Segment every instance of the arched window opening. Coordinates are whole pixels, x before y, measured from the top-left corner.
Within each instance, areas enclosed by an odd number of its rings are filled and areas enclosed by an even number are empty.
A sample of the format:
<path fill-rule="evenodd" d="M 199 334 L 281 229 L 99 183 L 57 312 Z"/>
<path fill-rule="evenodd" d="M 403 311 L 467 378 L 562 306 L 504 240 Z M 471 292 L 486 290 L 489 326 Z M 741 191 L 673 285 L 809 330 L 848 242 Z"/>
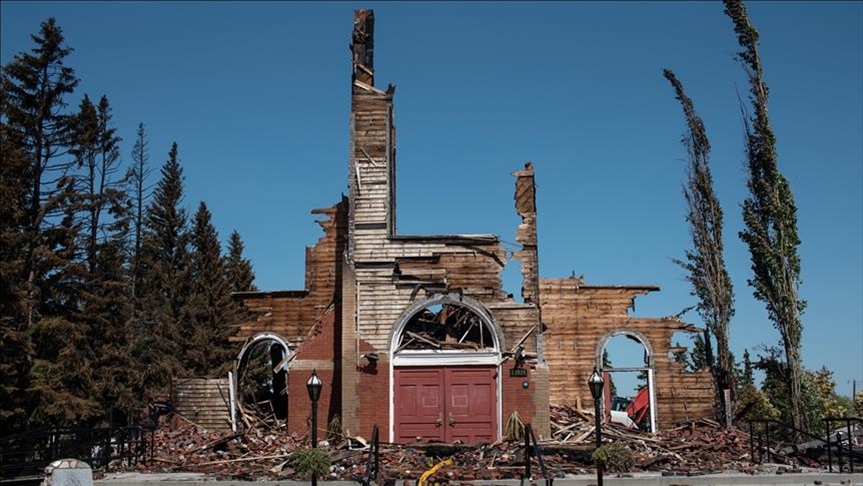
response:
<path fill-rule="evenodd" d="M 452 303 L 446 302 L 431 304 L 423 308 L 410 317 L 401 335 L 395 352 L 406 350 L 468 350 L 473 351 L 494 349 L 495 345 L 491 331 L 484 323 L 482 318 L 469 308 Z"/>
<path fill-rule="evenodd" d="M 276 422 L 286 420 L 288 411 L 286 387 L 290 351 L 284 339 L 273 333 L 261 333 L 247 340 L 236 360 L 234 375 L 234 387 L 235 405 L 241 417 L 255 417 L 266 422 Z"/>
<path fill-rule="evenodd" d="M 652 348 L 645 336 L 635 330 L 619 330 L 607 335 L 600 344 L 598 359 L 606 382 L 604 390 L 603 406 L 606 410 L 604 419 L 625 427 L 634 428 L 652 432 L 656 432 L 655 405 L 655 392 L 653 382 L 653 367 Z"/>
<path fill-rule="evenodd" d="M 603 369 L 610 374 L 608 386 L 612 401 L 612 410 L 623 410 L 635 397 L 639 390 L 647 385 L 647 353 L 645 347 L 634 337 L 627 335 L 619 335 L 610 339 L 605 348 L 603 356 Z"/>

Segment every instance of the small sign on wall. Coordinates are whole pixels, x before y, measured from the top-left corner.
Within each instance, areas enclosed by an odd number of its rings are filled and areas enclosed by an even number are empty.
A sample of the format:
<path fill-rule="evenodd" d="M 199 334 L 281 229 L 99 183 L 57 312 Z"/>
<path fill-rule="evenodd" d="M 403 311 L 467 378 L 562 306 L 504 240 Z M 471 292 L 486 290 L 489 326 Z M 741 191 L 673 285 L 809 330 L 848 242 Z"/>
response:
<path fill-rule="evenodd" d="M 528 376 L 527 369 L 525 368 L 513 368 L 509 370 L 509 376 L 512 377 L 526 377 Z"/>

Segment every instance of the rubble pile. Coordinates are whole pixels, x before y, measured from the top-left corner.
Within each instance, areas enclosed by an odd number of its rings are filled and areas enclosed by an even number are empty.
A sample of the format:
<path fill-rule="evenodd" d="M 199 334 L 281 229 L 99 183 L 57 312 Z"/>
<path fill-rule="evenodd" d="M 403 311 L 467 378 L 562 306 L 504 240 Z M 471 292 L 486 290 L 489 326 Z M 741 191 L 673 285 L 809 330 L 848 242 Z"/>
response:
<path fill-rule="evenodd" d="M 153 459 L 134 466 L 138 472 L 198 472 L 219 480 L 273 480 L 300 479 L 290 465 L 290 456 L 297 449 L 310 446 L 309 437 L 286 434 L 281 427 L 259 422 L 240 432 L 207 430 L 188 422 L 175 419 L 161 423 L 154 433 Z M 689 475 L 728 471 L 755 473 L 759 468 L 749 463 L 749 434 L 739 429 L 724 429 L 717 422 L 702 419 L 685 423 L 658 434 L 651 434 L 610 424 L 603 425 L 603 442 L 622 442 L 632 453 L 634 466 L 630 472 L 660 472 L 670 475 Z M 473 480 L 518 479 L 524 474 L 524 438 L 483 445 L 419 443 L 411 445 L 381 443 L 379 447 L 379 472 L 375 482 L 380 485 L 390 480 L 415 479 L 445 459 L 451 459 L 454 463 L 435 472 L 435 480 L 456 482 Z M 569 406 L 554 406 L 551 411 L 552 438 L 539 440 L 539 447 L 548 476 L 558 478 L 594 472 L 591 457 L 595 444 L 593 415 Z M 339 437 L 331 434 L 318 442 L 318 447 L 330 454 L 332 465 L 330 474 L 321 480 L 363 480 L 369 458 L 369 445 L 364 437 Z M 532 457 L 532 476 L 536 478 L 542 475 L 538 460 Z"/>

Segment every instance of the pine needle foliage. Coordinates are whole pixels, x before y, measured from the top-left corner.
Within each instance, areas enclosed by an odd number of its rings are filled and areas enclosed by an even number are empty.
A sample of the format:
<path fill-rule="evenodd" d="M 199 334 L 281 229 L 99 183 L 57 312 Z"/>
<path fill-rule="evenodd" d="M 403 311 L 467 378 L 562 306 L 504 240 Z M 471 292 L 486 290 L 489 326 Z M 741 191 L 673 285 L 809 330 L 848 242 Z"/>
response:
<path fill-rule="evenodd" d="M 85 94 L 72 111 L 66 101 L 80 82 L 66 61 L 71 52 L 55 19 L 47 18 L 32 37 L 34 47 L 13 57 L 0 71 L 0 319 L 0 429 L 7 432 L 46 425 L 85 426 L 122 425 L 138 420 L 150 399 L 164 397 L 172 376 L 215 375 L 233 358 L 235 350 L 228 351 L 228 336 L 244 316 L 241 303 L 231 298 L 229 275 L 209 211 L 196 220 L 197 234 L 190 235 L 183 199 L 183 177 L 176 144 L 172 147 L 155 190 L 150 196 L 147 141 L 143 126 L 139 126 L 130 169 L 121 172 L 120 136 L 112 121 L 112 109 L 106 95 L 97 100 Z M 231 256 L 238 290 L 253 290 L 251 263 L 243 257 L 239 233 L 232 238 Z"/>
<path fill-rule="evenodd" d="M 313 476 L 320 477 L 328 473 L 331 466 L 331 459 L 327 453 L 321 449 L 315 448 L 303 448 L 296 451 L 290 456 L 289 461 L 290 466 L 303 478 L 309 479 Z"/>

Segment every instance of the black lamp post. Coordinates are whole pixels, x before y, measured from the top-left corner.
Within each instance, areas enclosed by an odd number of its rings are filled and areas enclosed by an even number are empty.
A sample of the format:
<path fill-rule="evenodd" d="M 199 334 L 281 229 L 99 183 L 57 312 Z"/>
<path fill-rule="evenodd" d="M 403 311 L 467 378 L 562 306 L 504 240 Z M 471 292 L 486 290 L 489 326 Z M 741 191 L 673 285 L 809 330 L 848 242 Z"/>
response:
<path fill-rule="evenodd" d="M 306 384 L 307 390 L 312 403 L 311 418 L 311 436 L 312 448 L 317 448 L 317 405 L 323 385 L 315 370 L 313 372 Z M 312 486 L 317 486 L 317 474 L 312 474 Z"/>
<path fill-rule="evenodd" d="M 588 384 L 594 401 L 595 409 L 595 425 L 596 445 L 597 449 L 601 447 L 602 438 L 601 437 L 601 428 L 602 422 L 600 414 L 600 406 L 604 384 L 603 376 L 598 372 L 597 368 L 594 368 L 593 372 L 588 380 Z M 603 486 L 602 466 L 597 463 L 597 486 Z"/>

